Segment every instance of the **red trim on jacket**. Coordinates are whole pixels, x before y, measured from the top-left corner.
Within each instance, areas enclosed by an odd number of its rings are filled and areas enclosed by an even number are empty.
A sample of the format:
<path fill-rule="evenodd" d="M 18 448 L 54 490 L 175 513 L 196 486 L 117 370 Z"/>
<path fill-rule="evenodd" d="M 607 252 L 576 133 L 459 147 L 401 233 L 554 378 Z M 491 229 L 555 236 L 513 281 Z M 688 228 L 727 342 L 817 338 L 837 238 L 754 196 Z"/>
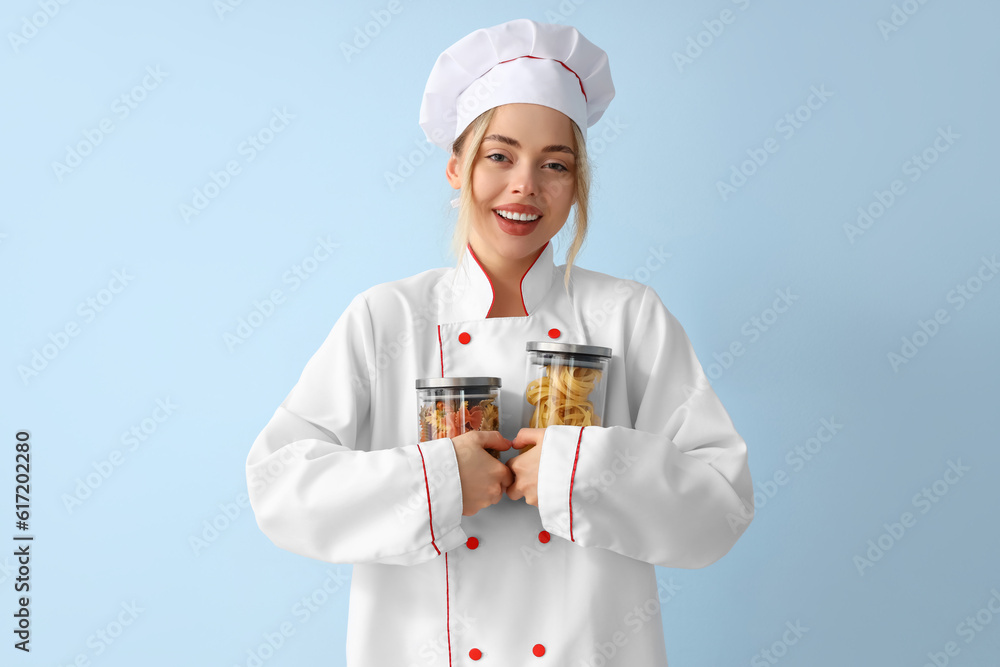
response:
<path fill-rule="evenodd" d="M 452 665 L 451 645 L 450 636 L 450 590 L 448 553 L 446 551 L 445 555 L 446 577 L 446 627 L 448 639 L 449 661 L 449 666 Z M 444 377 L 443 353 L 443 347 L 441 335 L 441 324 L 437 325 L 439 346 L 441 369 L 441 376 Z M 430 506 L 429 488 L 428 490 L 428 502 Z M 424 469 L 425 481 L 426 483 L 426 469 Z M 433 527 L 431 524 L 432 532 L 432 540 L 433 538 Z M 440 551 L 438 548 L 438 554 L 440 555 Z"/>
<path fill-rule="evenodd" d="M 583 432 L 585 427 L 581 426 L 574 459 L 569 498 L 570 528 L 570 537 L 571 541 L 575 541 L 573 533 L 573 524 L 572 497 L 573 487 L 582 438 Z"/>
<path fill-rule="evenodd" d="M 429 490 L 429 484 L 427 476 L 425 460 L 420 446 L 418 443 L 418 452 L 420 453 L 425 481 L 425 487 L 427 495 L 430 527 L 432 538 L 432 544 L 439 555 L 442 553 L 435 543 L 436 539 L 434 535 L 432 514 L 431 509 L 431 502 Z"/>
<path fill-rule="evenodd" d="M 491 288 L 491 295 L 492 295 L 490 307 L 487 311 L 487 318 L 492 308 L 493 304 L 495 301 L 495 291 L 492 282 L 488 273 L 479 260 L 471 246 L 471 243 L 466 243 L 469 251 L 485 276 L 486 276 Z"/>
<path fill-rule="evenodd" d="M 523 297 L 523 281 L 527 274 L 538 260 L 548 245 L 550 241 L 547 241 L 541 248 L 538 254 L 521 277 L 519 284 L 519 294 L 521 298 L 522 308 L 526 316 L 529 315 Z M 471 246 L 471 243 L 467 243 L 468 249 L 490 284 L 492 296 L 490 307 L 487 312 L 487 318 L 495 301 L 495 289 L 488 273 L 479 260 Z M 439 329 L 439 340 L 440 338 L 440 327 Z"/>
<path fill-rule="evenodd" d="M 444 377 L 443 354 L 443 346 L 441 336 L 441 327 L 440 323 L 437 327 L 438 336 L 439 344 L 440 357 L 441 371 L 441 377 Z"/>
<path fill-rule="evenodd" d="M 519 284 L 519 290 L 521 297 L 522 307 L 524 311 L 526 316 L 529 315 L 525 305 L 523 295 L 523 281 L 527 274 L 538 260 L 538 259 L 545 250 L 549 242 L 546 242 L 546 244 L 542 246 L 541 250 L 535 259 L 522 276 L 521 280 Z"/>
<path fill-rule="evenodd" d="M 449 666 L 452 666 L 450 631 L 450 595 L 449 576 L 448 572 L 449 568 L 448 563 L 448 552 L 445 553 L 446 573 L 446 623 L 448 640 L 449 658 Z"/>

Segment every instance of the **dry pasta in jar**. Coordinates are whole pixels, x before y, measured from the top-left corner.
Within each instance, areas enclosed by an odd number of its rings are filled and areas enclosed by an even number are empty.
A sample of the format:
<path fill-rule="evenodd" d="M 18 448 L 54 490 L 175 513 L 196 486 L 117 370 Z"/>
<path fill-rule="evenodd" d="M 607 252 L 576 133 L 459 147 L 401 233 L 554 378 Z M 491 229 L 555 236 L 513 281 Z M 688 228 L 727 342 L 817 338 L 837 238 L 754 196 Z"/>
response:
<path fill-rule="evenodd" d="M 592 426 L 603 426 L 607 374 L 612 352 L 611 348 L 595 346 L 534 341 L 527 343 L 527 382 L 524 397 L 522 425 L 528 428 L 544 428 L 551 425 Z M 530 446 L 521 449 L 526 451 Z"/>
<path fill-rule="evenodd" d="M 501 379 L 494 377 L 419 378 L 416 382 L 418 409 L 418 432 L 419 442 L 455 437 L 468 431 L 500 431 L 500 395 Z M 499 460 L 500 451 L 486 447 L 487 452 Z"/>

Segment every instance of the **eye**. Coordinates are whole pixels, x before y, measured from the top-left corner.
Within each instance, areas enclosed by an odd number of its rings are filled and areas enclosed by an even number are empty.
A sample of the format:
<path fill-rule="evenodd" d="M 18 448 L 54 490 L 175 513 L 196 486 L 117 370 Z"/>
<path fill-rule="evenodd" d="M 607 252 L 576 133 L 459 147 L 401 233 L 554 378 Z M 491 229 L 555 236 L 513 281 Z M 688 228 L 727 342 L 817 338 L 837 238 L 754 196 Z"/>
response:
<path fill-rule="evenodd" d="M 485 159 L 496 163 L 500 163 L 504 161 L 509 161 L 506 155 L 498 153 L 493 153 L 485 156 Z M 569 169 L 561 163 L 548 163 L 543 166 L 551 167 L 555 167 L 555 170 L 561 172 L 569 172 Z M 500 158 L 494 160 L 490 158 Z"/>

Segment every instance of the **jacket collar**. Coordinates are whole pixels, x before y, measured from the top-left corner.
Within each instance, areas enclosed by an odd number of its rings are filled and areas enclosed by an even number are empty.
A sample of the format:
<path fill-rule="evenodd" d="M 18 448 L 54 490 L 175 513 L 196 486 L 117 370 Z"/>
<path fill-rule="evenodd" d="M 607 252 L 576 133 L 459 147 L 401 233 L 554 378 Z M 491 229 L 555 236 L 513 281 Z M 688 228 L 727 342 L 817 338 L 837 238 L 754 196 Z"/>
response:
<path fill-rule="evenodd" d="M 454 319 L 460 321 L 486 318 L 494 302 L 494 291 L 490 278 L 472 249 L 471 244 L 467 244 L 462 260 L 458 268 L 451 272 L 452 293 L 456 296 L 450 310 Z M 522 302 L 528 315 L 533 314 L 548 292 L 554 280 L 556 268 L 554 264 L 552 243 L 548 241 L 521 279 L 520 288 Z"/>

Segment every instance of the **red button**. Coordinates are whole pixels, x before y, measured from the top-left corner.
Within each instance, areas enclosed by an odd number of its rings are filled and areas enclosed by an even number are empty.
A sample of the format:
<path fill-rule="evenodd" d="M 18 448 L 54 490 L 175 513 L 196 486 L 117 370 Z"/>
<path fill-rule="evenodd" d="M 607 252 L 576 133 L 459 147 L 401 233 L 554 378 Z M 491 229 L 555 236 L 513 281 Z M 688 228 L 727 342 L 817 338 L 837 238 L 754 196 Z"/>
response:
<path fill-rule="evenodd" d="M 545 652 L 545 647 L 541 644 L 536 644 L 533 648 L 533 654 L 538 657 L 544 656 Z"/>
<path fill-rule="evenodd" d="M 460 343 L 464 344 L 468 344 L 470 342 L 471 338 L 470 334 L 466 332 L 462 332 L 459 336 L 459 339 Z"/>
<path fill-rule="evenodd" d="M 476 648 L 472 648 L 469 653 L 470 659 L 478 661 L 482 656 L 482 652 Z"/>
<path fill-rule="evenodd" d="M 476 549 L 479 545 L 479 540 L 475 537 L 470 537 L 467 541 L 467 547 L 470 549 Z"/>
<path fill-rule="evenodd" d="M 543 530 L 538 534 L 538 538 L 540 542 L 544 543 L 548 543 L 550 540 L 550 535 L 547 531 Z"/>
<path fill-rule="evenodd" d="M 558 338 L 561 334 L 560 330 L 556 328 L 553 328 L 549 330 L 548 334 L 550 338 Z"/>

